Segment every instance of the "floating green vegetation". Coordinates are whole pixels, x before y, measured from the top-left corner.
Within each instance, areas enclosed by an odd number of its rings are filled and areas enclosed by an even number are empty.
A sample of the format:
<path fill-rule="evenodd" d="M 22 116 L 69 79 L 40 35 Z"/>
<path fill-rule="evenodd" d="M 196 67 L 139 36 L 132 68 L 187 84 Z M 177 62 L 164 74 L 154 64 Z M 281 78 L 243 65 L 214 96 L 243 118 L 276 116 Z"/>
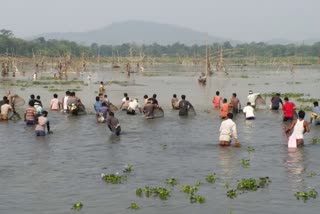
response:
<path fill-rule="evenodd" d="M 106 183 L 117 184 L 123 183 L 123 182 L 127 180 L 127 176 L 120 175 L 114 174 L 104 174 L 103 173 L 102 178 Z"/>
<path fill-rule="evenodd" d="M 306 177 L 313 177 L 317 175 L 317 173 L 313 171 L 310 171 L 309 173 L 308 171 Z"/>
<path fill-rule="evenodd" d="M 227 197 L 232 198 L 230 199 L 236 198 L 238 194 L 237 191 L 238 190 L 232 189 L 230 190 L 228 190 L 227 193 Z"/>
<path fill-rule="evenodd" d="M 302 93 L 285 93 L 281 95 L 284 97 L 291 97 L 296 98 L 304 96 L 304 94 Z"/>
<path fill-rule="evenodd" d="M 173 178 L 169 178 L 171 179 L 167 179 L 166 184 L 167 182 L 167 185 L 175 186 L 176 185 L 179 183 L 177 179 Z"/>
<path fill-rule="evenodd" d="M 241 75 L 240 78 L 249 78 L 249 76 L 247 75 Z"/>
<path fill-rule="evenodd" d="M 268 85 L 270 84 L 267 82 L 263 84 Z"/>
<path fill-rule="evenodd" d="M 133 202 L 129 205 L 131 206 L 127 208 L 131 209 L 136 210 L 140 209 L 140 207 L 137 203 Z"/>
<path fill-rule="evenodd" d="M 248 83 L 248 86 L 256 85 L 254 83 Z"/>
<path fill-rule="evenodd" d="M 32 84 L 35 85 L 69 85 L 80 84 L 84 84 L 84 81 L 74 80 L 70 80 L 72 81 L 33 81 Z"/>
<path fill-rule="evenodd" d="M 80 202 L 76 202 L 78 203 L 74 203 L 71 209 L 76 210 L 81 210 L 83 208 L 83 204 Z"/>
<path fill-rule="evenodd" d="M 144 196 L 143 195 L 143 190 L 144 192 L 146 197 L 155 196 L 153 197 L 158 197 L 162 200 L 167 200 L 170 195 L 170 190 L 164 187 L 156 187 L 152 188 L 148 186 L 146 186 L 144 190 L 142 188 L 138 188 L 136 191 L 136 195 L 140 197 Z"/>
<path fill-rule="evenodd" d="M 199 185 L 192 186 L 188 185 L 185 185 L 181 187 L 181 191 L 182 191 L 187 194 L 193 194 L 198 191 L 199 187 Z"/>
<path fill-rule="evenodd" d="M 242 167 L 247 168 L 251 167 L 250 166 L 250 160 L 248 159 L 241 159 L 241 161 Z"/>
<path fill-rule="evenodd" d="M 318 99 L 314 98 L 297 98 L 296 101 L 304 103 L 312 103 L 316 101 L 318 101 Z"/>
<path fill-rule="evenodd" d="M 242 179 L 237 185 L 237 189 L 243 191 L 255 191 L 259 188 L 263 188 L 267 186 L 272 181 L 268 178 L 270 177 L 261 177 L 257 180 L 253 178 L 246 179 Z"/>
<path fill-rule="evenodd" d="M 249 153 L 254 152 L 255 152 L 255 149 L 253 147 L 249 146 L 248 145 L 247 150 Z"/>
<path fill-rule="evenodd" d="M 227 190 L 228 189 L 230 185 L 228 184 L 230 183 L 226 182 L 225 181 L 224 186 Z"/>
<path fill-rule="evenodd" d="M 51 88 L 47 90 L 50 92 L 57 92 L 66 91 L 63 89 Z"/>
<path fill-rule="evenodd" d="M 136 188 L 136 195 L 140 197 L 144 196 L 143 195 L 143 189 L 142 188 L 138 188 L 137 190 Z"/>
<path fill-rule="evenodd" d="M 182 191 L 187 194 L 188 194 L 190 201 L 190 203 L 205 203 L 206 200 L 205 199 L 203 196 L 201 196 L 194 194 L 198 191 L 200 184 L 201 186 L 201 182 L 199 180 L 196 185 L 192 186 L 188 185 L 185 185 L 181 187 L 181 191 Z"/>
<path fill-rule="evenodd" d="M 287 97 L 296 98 L 304 96 L 304 94 L 302 93 L 284 93 L 280 95 L 283 97 Z M 260 94 L 265 97 L 270 97 L 275 96 L 277 92 L 273 92 L 269 93 L 266 93 Z"/>
<path fill-rule="evenodd" d="M 142 73 L 143 76 L 151 77 L 154 76 L 160 76 L 160 74 L 156 73 Z"/>
<path fill-rule="evenodd" d="M 305 202 L 311 198 L 315 199 L 316 198 L 318 194 L 316 190 L 315 189 L 311 189 L 310 191 L 301 192 L 297 192 L 293 195 L 299 200 L 301 199 Z"/>
<path fill-rule="evenodd" d="M 130 163 L 126 165 L 123 171 L 123 172 L 128 173 L 130 173 L 134 170 L 132 169 L 133 167 Z"/>
<path fill-rule="evenodd" d="M 163 144 L 162 147 L 163 150 L 166 150 L 167 148 L 167 144 Z"/>
<path fill-rule="evenodd" d="M 215 183 L 216 179 L 216 174 L 215 173 L 211 173 L 206 176 L 206 181 L 209 183 L 213 183 L 211 184 Z"/>
<path fill-rule="evenodd" d="M 298 110 L 308 111 L 312 111 L 313 107 L 309 106 L 306 106 L 303 105 L 299 106 Z"/>
<path fill-rule="evenodd" d="M 54 77 L 42 76 L 38 79 L 43 80 L 54 80 L 55 78 Z"/>
<path fill-rule="evenodd" d="M 201 203 L 205 203 L 206 200 L 205 197 L 193 194 L 191 194 L 190 197 L 190 202 L 193 203 L 198 203 L 196 202 L 203 204 Z"/>
<path fill-rule="evenodd" d="M 301 84 L 301 82 L 285 82 L 288 84 Z"/>
<path fill-rule="evenodd" d="M 320 143 L 320 138 L 313 138 L 311 141 L 312 144 L 319 143 Z"/>

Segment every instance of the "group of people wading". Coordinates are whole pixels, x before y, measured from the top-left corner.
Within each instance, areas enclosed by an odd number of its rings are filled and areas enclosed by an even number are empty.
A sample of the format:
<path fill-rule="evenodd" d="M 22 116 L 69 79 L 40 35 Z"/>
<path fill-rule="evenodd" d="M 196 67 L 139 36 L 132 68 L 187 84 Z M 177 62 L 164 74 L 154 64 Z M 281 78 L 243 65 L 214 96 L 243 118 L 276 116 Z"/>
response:
<path fill-rule="evenodd" d="M 320 108 L 318 102 L 316 101 L 313 103 L 314 107 L 311 114 L 309 123 L 304 120 L 305 116 L 305 112 L 303 110 L 299 110 L 297 115 L 295 110 L 296 108 L 295 104 L 290 101 L 288 97 L 284 97 L 284 103 L 280 97 L 280 93 L 276 93 L 271 99 L 271 103 L 270 108 L 273 111 L 277 111 L 280 109 L 280 105 L 282 106 L 283 116 L 283 122 L 287 121 L 291 122 L 290 126 L 285 129 L 285 133 L 289 136 L 288 147 L 291 148 L 295 148 L 304 145 L 303 136 L 305 132 L 310 132 L 309 125 L 307 124 L 312 124 L 314 122 L 315 125 L 320 125 Z M 225 121 L 222 121 L 220 128 L 219 144 L 222 146 L 230 146 L 232 137 L 233 137 L 235 142 L 234 146 L 240 146 L 238 139 L 237 130 L 235 122 L 232 120 L 235 114 L 238 114 L 241 110 L 241 105 L 240 101 L 237 97 L 237 93 L 233 93 L 231 97 L 229 103 L 226 98 L 222 99 L 218 90 L 215 97 L 212 100 L 214 108 L 220 109 L 220 117 Z M 251 89 L 247 98 L 247 104 L 242 110 L 246 120 L 254 120 L 255 118 L 254 111 L 256 107 L 256 103 L 258 99 L 262 100 L 264 102 L 259 93 L 254 93 Z"/>
<path fill-rule="evenodd" d="M 233 137 L 234 141 L 234 146 L 240 146 L 238 139 L 237 128 L 233 118 L 236 114 L 243 112 L 246 120 L 254 120 L 255 116 L 254 112 L 256 107 L 257 102 L 264 102 L 259 93 L 254 93 L 250 89 L 247 99 L 246 107 L 242 108 L 241 103 L 236 93 L 233 93 L 230 99 L 222 98 L 218 90 L 212 101 L 214 109 L 219 109 L 222 121 L 220 127 L 219 145 L 224 146 L 231 146 Z M 315 100 L 309 123 L 304 120 L 305 112 L 301 110 L 296 115 L 295 104 L 285 97 L 283 102 L 278 92 L 271 99 L 270 109 L 277 112 L 282 106 L 283 116 L 283 122 L 290 121 L 291 124 L 285 131 L 289 137 L 288 147 L 292 147 L 303 146 L 303 134 L 310 131 L 309 124 L 313 123 L 320 126 L 320 106 Z M 119 109 L 111 103 L 106 93 L 106 86 L 100 81 L 99 93 L 93 106 L 95 111 L 97 122 L 102 123 L 106 123 L 112 133 L 119 135 L 122 130 L 119 121 L 113 113 Z M 139 112 L 144 114 L 146 119 L 151 119 L 164 116 L 163 110 L 158 102 L 156 93 L 150 97 L 144 94 L 144 107 L 141 106 L 138 98 L 130 98 L 126 92 L 121 101 L 120 110 L 126 111 L 127 115 L 134 115 Z M 28 105 L 24 113 L 24 120 L 27 126 L 35 126 L 35 132 L 37 136 L 42 136 L 46 135 L 46 128 L 48 133 L 52 133 L 50 130 L 50 124 L 48 118 L 48 111 L 43 109 L 42 103 L 39 94 L 36 98 L 32 93 L 29 100 Z M 75 92 L 67 91 L 60 102 L 57 94 L 53 94 L 53 97 L 50 102 L 50 110 L 77 115 L 86 110 L 80 99 L 76 96 Z M 172 109 L 179 110 L 179 116 L 188 116 L 190 111 L 195 112 L 192 104 L 187 100 L 185 95 L 181 95 L 181 99 L 178 99 L 177 95 L 173 94 L 171 101 Z M 5 121 L 10 120 L 9 113 L 15 112 L 14 105 L 14 96 L 9 94 L 0 101 L 0 120 Z"/>

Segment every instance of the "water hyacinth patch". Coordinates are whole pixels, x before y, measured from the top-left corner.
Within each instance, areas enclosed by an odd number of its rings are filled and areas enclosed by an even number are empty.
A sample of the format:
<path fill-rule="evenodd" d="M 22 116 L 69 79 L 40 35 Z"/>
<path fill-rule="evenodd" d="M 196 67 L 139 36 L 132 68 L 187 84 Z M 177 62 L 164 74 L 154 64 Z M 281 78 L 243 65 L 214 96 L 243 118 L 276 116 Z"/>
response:
<path fill-rule="evenodd" d="M 130 163 L 126 165 L 123 171 L 123 172 L 128 173 L 132 172 L 133 169 L 131 168 L 133 167 Z"/>
<path fill-rule="evenodd" d="M 167 179 L 167 183 L 166 181 L 167 185 L 169 185 L 174 186 L 178 184 L 179 183 L 177 179 L 173 178 L 169 178 L 171 179 Z"/>
<path fill-rule="evenodd" d="M 193 203 L 198 203 L 196 202 L 203 204 L 201 203 L 205 203 L 206 200 L 205 197 L 193 194 L 191 194 L 190 197 L 190 202 Z"/>
<path fill-rule="evenodd" d="M 267 186 L 271 181 L 269 177 L 261 177 L 257 180 L 253 178 L 246 179 L 242 179 L 237 185 L 237 189 L 243 191 L 257 191 L 258 188 L 263 188 Z"/>
<path fill-rule="evenodd" d="M 211 173 L 206 176 L 206 181 L 209 183 L 213 183 L 211 184 L 215 183 L 216 177 L 215 178 L 216 174 L 214 172 L 213 174 Z"/>
<path fill-rule="evenodd" d="M 162 200 L 167 200 L 170 195 L 170 190 L 164 187 L 156 187 L 152 188 L 148 186 L 146 186 L 144 190 L 145 196 L 148 197 L 152 196 L 157 197 L 158 197 Z M 136 195 L 140 197 L 144 196 L 143 195 L 143 190 L 142 188 L 138 188 L 136 191 Z"/>
<path fill-rule="evenodd" d="M 249 146 L 248 145 L 247 150 L 249 153 L 254 152 L 255 152 L 255 149 L 253 147 Z"/>
<path fill-rule="evenodd" d="M 311 171 L 307 173 L 306 177 L 312 177 L 317 175 L 317 173 L 313 171 Z"/>
<path fill-rule="evenodd" d="M 297 192 L 293 195 L 299 200 L 301 199 L 305 202 L 310 198 L 316 199 L 314 198 L 316 198 L 318 194 L 316 190 L 315 189 L 311 189 L 310 191 L 301 192 Z"/>
<path fill-rule="evenodd" d="M 143 189 L 141 188 L 139 188 L 136 190 L 136 194 L 138 197 L 142 197 L 143 195 Z"/>
<path fill-rule="evenodd" d="M 237 197 L 237 190 L 233 189 L 229 190 L 227 192 L 227 197 L 231 198 L 232 199 Z"/>
<path fill-rule="evenodd" d="M 320 143 L 320 138 L 313 138 L 311 141 L 313 144 L 318 143 Z"/>
<path fill-rule="evenodd" d="M 78 203 L 74 203 L 71 209 L 76 210 L 81 210 L 83 208 L 83 204 L 80 202 L 76 202 Z"/>
<path fill-rule="evenodd" d="M 241 159 L 241 161 L 242 167 L 247 168 L 251 167 L 250 166 L 250 160 L 248 159 Z"/>
<path fill-rule="evenodd" d="M 136 210 L 140 209 L 140 207 L 137 203 L 133 202 L 129 205 L 131 206 L 127 208 L 131 209 Z"/>
<path fill-rule="evenodd" d="M 119 184 L 122 183 L 127 180 L 127 176 L 120 175 L 116 174 L 102 174 L 101 176 L 103 180 L 107 183 L 115 184 Z"/>
<path fill-rule="evenodd" d="M 162 147 L 163 150 L 166 150 L 167 148 L 167 144 L 163 144 Z"/>
<path fill-rule="evenodd" d="M 181 187 L 181 191 L 182 191 L 187 194 L 193 194 L 198 191 L 199 187 L 198 185 L 193 186 L 187 185 L 185 185 Z"/>

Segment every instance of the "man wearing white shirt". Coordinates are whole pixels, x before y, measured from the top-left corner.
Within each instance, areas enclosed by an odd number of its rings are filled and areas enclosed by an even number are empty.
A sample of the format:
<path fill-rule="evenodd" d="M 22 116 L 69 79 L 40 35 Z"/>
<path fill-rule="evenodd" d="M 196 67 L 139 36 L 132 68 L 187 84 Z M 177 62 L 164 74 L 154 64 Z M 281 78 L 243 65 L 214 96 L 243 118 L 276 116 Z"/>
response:
<path fill-rule="evenodd" d="M 239 145 L 236 125 L 232 119 L 233 118 L 233 114 L 232 113 L 228 113 L 227 118 L 229 119 L 224 120 L 221 124 L 220 128 L 219 145 L 222 146 L 230 146 L 231 144 L 231 138 L 233 137 L 235 142 L 235 146 Z"/>
<path fill-rule="evenodd" d="M 122 103 L 126 102 L 127 99 L 125 99 L 129 96 L 128 95 L 127 93 L 124 93 L 124 97 L 122 99 Z"/>
<path fill-rule="evenodd" d="M 247 98 L 248 102 L 250 102 L 252 107 L 254 108 L 255 107 L 255 103 L 256 99 L 260 94 L 261 93 L 253 93 L 252 89 L 251 91 L 250 89 L 249 94 Z"/>
<path fill-rule="evenodd" d="M 250 102 L 247 102 L 247 106 L 243 108 L 243 113 L 245 114 L 246 120 L 253 120 L 255 119 L 254 112 L 254 108 L 252 107 Z"/>
<path fill-rule="evenodd" d="M 129 105 L 127 109 L 127 114 L 135 115 L 136 109 L 138 108 L 141 114 L 142 112 L 141 107 L 139 103 L 138 104 L 138 100 L 136 97 L 134 100 L 129 102 Z"/>

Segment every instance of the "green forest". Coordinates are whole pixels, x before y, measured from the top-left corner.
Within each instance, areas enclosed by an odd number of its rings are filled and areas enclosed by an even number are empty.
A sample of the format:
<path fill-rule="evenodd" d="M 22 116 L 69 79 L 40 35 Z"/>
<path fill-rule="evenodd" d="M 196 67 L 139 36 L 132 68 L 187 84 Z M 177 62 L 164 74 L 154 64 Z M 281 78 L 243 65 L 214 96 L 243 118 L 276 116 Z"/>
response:
<path fill-rule="evenodd" d="M 0 32 L 0 54 L 3 56 L 18 56 L 31 57 L 35 55 L 39 55 L 53 57 L 69 54 L 76 57 L 84 56 L 93 57 L 99 56 L 104 57 L 120 56 L 123 57 L 130 56 L 138 56 L 142 54 L 145 56 L 154 57 L 203 57 L 206 53 L 206 45 L 197 45 L 187 46 L 183 44 L 177 43 L 170 45 L 160 45 L 155 43 L 150 45 L 140 45 L 127 43 L 120 45 L 99 45 L 94 43 L 89 46 L 81 45 L 71 41 L 61 40 L 46 40 L 42 37 L 31 40 L 30 41 L 16 38 L 10 30 L 1 29 Z M 312 45 L 297 45 L 293 44 L 283 45 L 270 45 L 262 42 L 256 43 L 257 42 L 239 44 L 232 46 L 230 42 L 225 42 L 221 44 L 217 43 L 209 44 L 208 47 L 211 55 L 217 55 L 221 48 L 225 50 L 224 54 L 228 53 L 229 57 L 234 57 L 238 58 L 245 57 L 316 57 L 320 56 L 320 42 L 315 43 Z"/>

